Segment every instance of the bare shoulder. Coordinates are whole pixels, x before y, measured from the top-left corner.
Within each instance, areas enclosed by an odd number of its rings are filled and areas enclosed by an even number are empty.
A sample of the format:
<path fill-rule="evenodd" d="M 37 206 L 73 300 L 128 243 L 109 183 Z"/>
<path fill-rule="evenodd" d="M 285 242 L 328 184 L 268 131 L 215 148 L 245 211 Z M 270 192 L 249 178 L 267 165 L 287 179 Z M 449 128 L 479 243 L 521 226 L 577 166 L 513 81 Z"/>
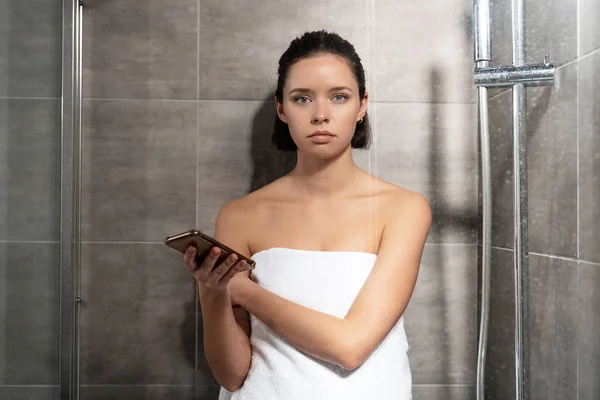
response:
<path fill-rule="evenodd" d="M 278 199 L 281 195 L 282 189 L 279 180 L 278 180 L 241 197 L 230 200 L 222 207 L 217 216 L 216 221 L 216 239 L 221 241 L 230 247 L 243 254 L 247 257 L 251 257 L 252 240 L 262 223 L 268 219 L 268 210 L 272 210 L 279 204 Z M 251 272 L 245 271 L 241 273 L 249 277 Z"/>
<path fill-rule="evenodd" d="M 417 217 L 425 223 L 430 223 L 431 215 L 431 210 L 430 205 L 426 197 L 418 192 L 412 191 L 383 180 L 376 178 L 379 184 L 382 188 L 381 192 L 384 199 L 383 204 L 383 209 L 388 221 L 400 219 L 401 220 L 407 217 Z"/>
<path fill-rule="evenodd" d="M 265 186 L 243 196 L 231 200 L 225 204 L 221 210 L 221 213 L 228 215 L 235 215 L 239 217 L 244 216 L 248 218 L 255 214 L 256 209 L 270 200 L 274 200 L 277 196 L 277 194 L 282 192 L 281 188 L 282 186 L 282 178 L 281 178 Z M 248 212 L 252 210 L 252 214 Z"/>
<path fill-rule="evenodd" d="M 228 214 L 237 216 L 237 218 L 242 218 L 246 222 L 256 222 L 266 210 L 276 205 L 285 191 L 282 184 L 281 178 L 267 185 L 241 197 L 229 201 L 223 208 L 221 212 Z"/>
<path fill-rule="evenodd" d="M 229 201 L 221 208 L 216 217 L 215 232 L 215 238 L 219 241 L 241 253 L 247 257 L 251 256 L 248 243 L 250 232 L 249 228 L 251 225 L 250 213 L 248 211 L 248 201 L 245 197 L 236 198 Z"/>
<path fill-rule="evenodd" d="M 396 194 L 395 199 L 397 203 L 398 207 L 397 211 L 401 213 L 409 213 L 430 214 L 431 212 L 430 205 L 426 197 L 420 193 L 408 190 L 403 188 L 399 188 Z"/>

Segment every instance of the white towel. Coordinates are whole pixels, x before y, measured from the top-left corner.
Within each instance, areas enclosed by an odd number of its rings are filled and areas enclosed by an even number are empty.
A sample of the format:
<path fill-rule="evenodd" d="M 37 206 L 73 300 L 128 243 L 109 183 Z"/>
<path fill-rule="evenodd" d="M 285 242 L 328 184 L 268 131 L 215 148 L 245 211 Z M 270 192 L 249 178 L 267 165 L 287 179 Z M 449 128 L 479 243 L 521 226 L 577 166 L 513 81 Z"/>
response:
<path fill-rule="evenodd" d="M 408 345 L 402 316 L 389 334 L 362 365 L 352 371 L 348 371 L 336 365 L 319 360 L 297 349 L 251 314 L 251 333 L 252 356 L 251 367 L 243 386 L 233 393 L 221 388 L 218 400 L 330 400 L 334 399 L 353 400 L 377 399 L 410 400 L 412 382 L 407 353 Z M 256 253 L 251 257 L 258 263 L 252 274 L 253 280 L 266 289 L 296 303 L 340 318 L 344 318 L 368 276 L 377 258 L 376 254 L 357 252 L 300 250 L 287 248 L 272 248 Z"/>

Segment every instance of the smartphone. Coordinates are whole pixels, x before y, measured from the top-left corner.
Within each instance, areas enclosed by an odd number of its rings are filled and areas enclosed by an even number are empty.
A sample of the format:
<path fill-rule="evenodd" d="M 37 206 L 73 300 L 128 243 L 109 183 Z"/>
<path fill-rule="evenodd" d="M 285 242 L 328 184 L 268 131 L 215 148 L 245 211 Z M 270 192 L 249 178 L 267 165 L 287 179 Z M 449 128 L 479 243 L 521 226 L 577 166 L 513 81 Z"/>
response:
<path fill-rule="evenodd" d="M 211 248 L 216 247 L 220 248 L 220 254 L 215 265 L 215 267 L 225 260 L 230 254 L 236 254 L 238 258 L 238 262 L 241 260 L 245 260 L 247 264 L 242 271 L 254 269 L 256 265 L 255 261 L 246 257 L 213 238 L 205 234 L 198 230 L 192 230 L 176 235 L 167 237 L 165 240 L 166 245 L 184 254 L 189 246 L 194 246 L 196 249 L 196 260 L 199 266 L 209 254 Z"/>

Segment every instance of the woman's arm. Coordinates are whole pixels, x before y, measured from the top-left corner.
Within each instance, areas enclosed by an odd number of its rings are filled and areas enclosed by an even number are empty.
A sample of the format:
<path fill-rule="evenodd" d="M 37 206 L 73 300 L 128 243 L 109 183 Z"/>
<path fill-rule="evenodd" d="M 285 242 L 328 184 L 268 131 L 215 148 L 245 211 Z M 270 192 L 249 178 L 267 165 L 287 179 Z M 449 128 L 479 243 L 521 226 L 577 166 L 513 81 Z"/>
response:
<path fill-rule="evenodd" d="M 204 353 L 210 368 L 218 383 L 229 391 L 234 391 L 241 387 L 249 371 L 251 359 L 250 330 L 249 313 L 239 306 L 232 307 L 229 290 L 214 290 L 203 285 L 199 281 L 198 286 L 202 312 Z M 245 237 L 240 229 L 239 214 L 234 203 L 230 202 L 221 210 L 217 217 L 215 238 L 250 258 L 250 254 Z M 249 276 L 250 272 L 246 271 L 238 274 Z"/>
<path fill-rule="evenodd" d="M 235 300 L 252 314 L 300 350 L 317 358 L 340 366 L 346 369 L 354 369 L 364 362 L 387 335 L 403 313 L 413 292 L 417 277 L 422 253 L 431 223 L 431 213 L 428 202 L 424 197 L 417 195 L 408 205 L 405 201 L 399 205 L 400 209 L 387 223 L 384 229 L 376 263 L 346 316 L 342 319 L 308 308 L 287 300 L 261 287 L 249 279 L 237 279 L 231 289 Z"/>

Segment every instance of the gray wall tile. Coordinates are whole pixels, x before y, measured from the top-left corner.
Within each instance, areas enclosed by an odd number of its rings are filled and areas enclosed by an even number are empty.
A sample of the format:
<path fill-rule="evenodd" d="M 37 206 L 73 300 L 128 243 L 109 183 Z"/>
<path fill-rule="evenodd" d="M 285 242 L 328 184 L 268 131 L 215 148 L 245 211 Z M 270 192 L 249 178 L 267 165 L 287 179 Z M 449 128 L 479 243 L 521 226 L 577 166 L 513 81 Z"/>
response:
<path fill-rule="evenodd" d="M 79 103 L 79 99 L 74 96 L 66 94 L 73 93 L 73 86 L 78 84 L 77 83 L 74 78 L 74 72 L 76 68 L 73 61 L 74 54 L 70 52 L 65 52 L 63 59 L 64 68 L 62 70 L 62 90 L 65 94 L 62 98 L 62 136 L 66 138 L 69 137 L 77 137 L 73 132 L 74 125 L 76 122 L 74 120 L 74 114 L 79 111 L 73 105 Z M 75 45 L 75 33 L 73 27 L 63 27 L 63 43 L 65 47 L 70 47 Z"/>
<path fill-rule="evenodd" d="M 515 324 L 514 319 L 514 309 L 513 270 L 512 263 L 513 251 L 492 249 L 491 256 L 491 268 L 488 346 L 485 370 L 485 387 L 486 399 L 493 400 L 503 400 L 515 398 L 514 335 Z"/>
<path fill-rule="evenodd" d="M 530 343 L 531 371 L 530 378 L 532 399 L 556 400 L 575 399 L 577 392 L 577 279 L 578 275 L 577 262 L 560 259 L 530 255 Z"/>
<path fill-rule="evenodd" d="M 155 400 L 169 400 L 173 399 L 182 400 L 195 400 L 195 395 L 194 386 L 107 386 L 84 386 L 80 387 L 80 400 L 102 400 L 106 399 L 115 400 L 130 400 L 134 399 Z"/>
<path fill-rule="evenodd" d="M 0 99 L 0 174 L 0 240 L 59 240 L 60 219 L 60 186 L 61 132 L 60 119 L 61 105 L 59 100 L 48 100 Z"/>
<path fill-rule="evenodd" d="M 373 74 L 374 87 L 370 90 L 375 101 L 425 102 L 434 101 L 457 102 L 471 102 L 475 100 L 475 92 L 473 84 L 473 55 L 472 32 L 469 21 L 471 13 L 472 3 L 465 0 L 443 2 L 433 1 L 405 2 L 391 1 L 375 2 L 374 17 L 372 24 L 372 33 L 373 59 L 366 74 Z"/>
<path fill-rule="evenodd" d="M 577 2 L 570 0 L 560 0 L 552 1 L 550 6 L 547 0 L 531 0 L 526 3 L 525 27 L 526 47 L 526 63 L 541 63 L 545 54 L 550 54 L 550 59 L 557 67 L 577 58 Z M 512 65 L 512 45 L 511 2 L 496 0 L 491 0 L 492 65 Z"/>
<path fill-rule="evenodd" d="M 89 2 L 84 13 L 83 30 L 85 45 L 83 49 L 83 69 L 84 97 L 102 98 L 171 99 L 197 99 L 198 0 L 183 0 L 172 2 L 157 0 L 144 0 L 133 2 L 125 1 Z"/>
<path fill-rule="evenodd" d="M 0 385 L 49 385 L 58 384 L 59 347 L 59 243 L 12 243 L 0 243 L 0 319 L 0 348 L 2 352 L 0 359 Z"/>
<path fill-rule="evenodd" d="M 531 399 L 554 399 L 558 400 L 575 398 L 576 393 L 577 349 L 576 339 L 577 335 L 577 267 L 576 262 L 542 256 L 530 255 L 530 323 L 529 328 L 531 365 L 530 369 Z M 492 275 L 491 288 L 489 346 L 486 370 L 486 390 L 491 399 L 505 399 L 514 397 L 514 303 L 512 251 L 492 249 Z"/>
<path fill-rule="evenodd" d="M 295 153 L 285 153 L 278 150 L 271 142 L 272 129 L 276 113 L 273 101 L 260 102 L 242 101 L 201 101 L 199 105 L 199 142 L 198 165 L 198 227 L 208 233 L 213 234 L 217 214 L 224 204 L 231 199 L 242 196 L 267 184 L 289 172 L 295 165 Z"/>
<path fill-rule="evenodd" d="M 457 384 L 474 384 L 476 367 L 476 332 L 477 328 L 476 315 L 476 245 L 468 245 L 448 244 L 444 245 L 428 244 L 425 248 L 415 291 L 405 313 L 405 323 L 409 344 L 409 356 L 413 378 L 413 384 L 434 384 L 438 385 Z"/>
<path fill-rule="evenodd" d="M 582 56 L 594 50 L 600 49 L 600 27 L 597 22 L 600 20 L 600 2 L 597 0 L 579 0 L 579 41 L 579 55 Z"/>
<path fill-rule="evenodd" d="M 219 385 L 215 378 L 205 357 L 203 342 L 203 324 L 202 320 L 201 313 L 200 314 L 198 322 L 198 334 L 197 336 L 198 340 L 197 347 L 198 351 L 197 356 L 198 361 L 196 371 L 196 384 L 201 386 L 206 390 Z M 201 307 L 198 305 L 199 309 Z"/>
<path fill-rule="evenodd" d="M 59 390 L 58 386 L 49 386 L 45 387 L 33 386 L 20 386 L 4 387 L 0 386 L 0 398 L 7 400 L 57 400 L 59 397 Z"/>
<path fill-rule="evenodd" d="M 61 93 L 62 28 L 62 0 L 41 1 L 29 0 L 0 0 L 0 97 L 60 97 Z"/>
<path fill-rule="evenodd" d="M 72 26 L 73 20 L 73 10 L 74 6 L 73 3 L 75 2 L 67 1 L 62 1 L 62 11 L 63 9 L 62 20 L 63 28 L 70 27 Z"/>
<path fill-rule="evenodd" d="M 106 101 L 86 100 L 84 104 L 84 119 L 82 159 L 82 230 L 83 240 L 128 241 L 162 241 L 167 236 L 193 227 L 195 219 L 197 116 L 196 104 L 191 102 L 131 101 Z"/>
<path fill-rule="evenodd" d="M 577 40 L 578 36 L 577 17 L 577 2 L 570 0 L 553 0 L 550 7 L 547 0 L 529 0 L 526 4 L 526 62 L 531 63 L 543 63 L 544 54 L 550 54 L 550 60 L 558 66 L 573 60 L 577 57 Z"/>
<path fill-rule="evenodd" d="M 576 63 L 557 70 L 557 80 L 554 87 L 530 89 L 528 96 L 528 126 L 527 143 L 529 222 L 530 251 L 575 257 L 577 253 L 577 145 L 574 133 L 577 129 L 576 104 L 577 95 L 576 82 L 578 73 Z M 507 92 L 490 100 L 490 144 L 492 151 L 492 189 L 493 245 L 501 247 L 512 248 L 513 224 L 512 217 L 512 185 L 512 107 L 511 92 Z"/>
<path fill-rule="evenodd" d="M 579 146 L 580 156 L 579 161 L 580 219 L 580 257 L 584 260 L 600 262 L 600 206 L 600 72 L 600 52 L 580 60 L 580 65 L 579 124 Z"/>
<path fill-rule="evenodd" d="M 263 100 L 267 97 L 272 98 L 277 84 L 277 65 L 279 58 L 293 39 L 306 31 L 326 29 L 337 33 L 354 45 L 365 66 L 368 61 L 368 37 L 367 2 L 363 0 L 332 0 L 325 2 L 317 0 L 308 0 L 300 3 L 288 0 L 269 3 L 268 12 L 264 9 L 261 1 L 256 0 L 240 2 L 224 2 L 217 0 L 200 0 L 199 78 L 200 86 L 199 98 L 206 100 Z"/>
<path fill-rule="evenodd" d="M 494 246 L 512 248 L 513 226 L 513 188 L 512 125 L 512 98 L 510 92 L 505 92 L 489 100 L 489 133 L 491 176 L 492 204 L 491 205 L 492 213 L 491 217 L 492 229 L 491 239 Z M 478 234 L 482 244 L 481 233 L 479 229 Z"/>
<path fill-rule="evenodd" d="M 371 105 L 371 121 L 375 137 L 369 154 L 362 152 L 360 165 L 382 179 L 422 194 L 430 201 L 433 213 L 433 222 L 428 241 L 436 243 L 458 242 L 463 243 L 476 243 L 477 205 L 477 157 L 476 110 L 472 104 L 389 104 L 377 103 Z M 365 163 L 364 157 L 370 157 L 371 163 Z"/>
<path fill-rule="evenodd" d="M 467 385 L 458 385 L 454 386 L 446 385 L 413 385 L 413 400 L 474 400 L 476 397 L 476 391 L 475 386 Z"/>
<path fill-rule="evenodd" d="M 511 2 L 499 0 L 490 0 L 490 16 L 491 46 L 491 54 L 492 56 L 491 65 L 497 66 L 504 65 L 512 65 L 512 43 Z"/>
<path fill-rule="evenodd" d="M 220 392 L 220 386 L 197 386 L 196 389 L 196 400 L 218 400 L 219 390 Z"/>
<path fill-rule="evenodd" d="M 82 248 L 81 297 L 81 383 L 85 385 L 92 384 L 120 384 L 124 385 L 163 384 L 183 384 L 190 385 L 194 383 L 195 354 L 196 298 L 194 281 L 185 268 L 180 254 L 161 244 L 84 244 Z"/>
<path fill-rule="evenodd" d="M 594 400 L 600 398 L 600 382 L 598 379 L 598 371 L 600 371 L 600 264 L 589 264 L 581 262 L 579 265 L 580 270 L 579 283 L 578 338 L 579 343 L 578 347 L 579 357 L 579 400 Z"/>
<path fill-rule="evenodd" d="M 542 89 L 531 90 L 528 96 L 528 171 L 529 189 L 530 247 L 531 251 L 574 257 L 577 255 L 577 143 L 575 139 L 577 128 L 577 88 L 578 70 L 576 62 L 557 71 L 555 86 Z"/>

